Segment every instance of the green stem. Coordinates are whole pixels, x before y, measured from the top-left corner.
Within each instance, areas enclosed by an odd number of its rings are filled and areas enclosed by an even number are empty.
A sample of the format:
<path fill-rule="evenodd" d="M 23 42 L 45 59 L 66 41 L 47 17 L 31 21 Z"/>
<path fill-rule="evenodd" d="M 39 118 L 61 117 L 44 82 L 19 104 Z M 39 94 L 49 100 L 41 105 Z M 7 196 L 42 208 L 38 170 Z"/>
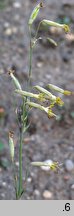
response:
<path fill-rule="evenodd" d="M 20 134 L 20 140 L 19 153 L 19 185 L 18 198 L 21 196 L 23 190 L 22 181 L 22 147 L 23 133 L 21 129 Z"/>
<path fill-rule="evenodd" d="M 16 198 L 17 201 L 18 197 L 18 183 L 17 180 L 18 182 L 17 177 L 15 174 L 15 162 L 13 162 L 13 167 L 14 179 L 15 190 Z"/>
<path fill-rule="evenodd" d="M 28 86 L 28 87 L 30 91 L 31 84 L 32 70 L 32 48 L 33 50 L 32 46 L 31 33 L 31 28 L 30 30 L 30 44 L 29 57 L 29 73 Z"/>
<path fill-rule="evenodd" d="M 34 39 L 37 39 L 39 28 L 40 30 L 40 24 L 41 26 L 42 22 L 41 20 L 40 23 L 38 25 L 36 33 Z"/>

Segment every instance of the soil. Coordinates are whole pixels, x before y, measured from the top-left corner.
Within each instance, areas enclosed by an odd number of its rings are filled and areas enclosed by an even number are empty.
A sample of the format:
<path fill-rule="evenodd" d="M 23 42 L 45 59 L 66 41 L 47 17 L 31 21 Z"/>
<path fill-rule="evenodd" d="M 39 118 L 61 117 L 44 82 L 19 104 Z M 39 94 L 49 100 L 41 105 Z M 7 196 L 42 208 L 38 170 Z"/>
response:
<path fill-rule="evenodd" d="M 73 96 L 67 97 L 66 96 L 62 98 L 64 100 L 65 104 L 62 109 L 56 108 L 56 112 L 60 114 L 60 118 L 56 121 L 55 119 L 49 119 L 46 114 L 38 110 L 34 109 L 30 114 L 31 125 L 28 132 L 24 135 L 23 150 L 23 181 L 25 188 L 26 186 L 25 192 L 21 199 L 30 199 L 34 200 L 43 199 L 48 199 L 43 195 L 45 191 L 49 191 L 51 195 L 49 199 L 58 200 L 65 200 L 74 199 L 74 170 L 69 171 L 65 169 L 65 163 L 67 159 L 71 160 L 74 164 L 74 101 Z M 32 10 L 36 4 L 36 1 L 32 0 L 26 0 L 28 1 L 21 0 L 17 1 L 20 3 L 18 7 L 14 7 L 13 1 L 9 0 L 4 8 L 0 10 L 0 113 L 2 108 L 4 111 L 4 113 L 0 118 L 0 140 L 4 145 L 4 150 L 0 154 L 0 174 L 0 200 L 11 200 L 15 199 L 15 194 L 13 176 L 13 171 L 11 163 L 9 154 L 8 141 L 8 134 L 9 130 L 14 131 L 15 143 L 15 152 L 16 168 L 18 171 L 18 153 L 19 133 L 17 125 L 16 114 L 16 107 L 21 105 L 21 99 L 15 95 L 13 83 L 7 73 L 10 68 L 14 69 L 17 77 L 21 84 L 23 89 L 25 89 L 28 76 L 28 68 L 29 62 L 28 58 L 29 50 L 29 41 L 28 20 Z M 69 39 L 68 35 L 64 34 L 64 32 L 55 32 L 55 29 L 49 29 L 45 34 L 43 29 L 39 32 L 39 36 L 43 37 L 44 39 L 39 41 L 36 46 L 33 52 L 33 59 L 32 70 L 33 74 L 32 79 L 32 84 L 35 85 L 37 84 L 45 87 L 48 83 L 52 83 L 63 88 L 74 92 L 74 39 Z M 72 36 L 74 36 L 74 1 L 62 0 L 49 0 L 44 3 L 44 7 L 38 17 L 34 25 L 33 24 L 34 29 L 32 33 L 34 35 L 37 25 L 40 20 L 46 18 L 55 21 L 59 21 L 59 19 L 65 19 L 69 22 Z M 59 172 L 41 170 L 39 167 L 35 167 L 31 166 L 31 161 L 44 161 L 50 159 L 53 161 L 57 161 L 63 164 L 60 168 Z M 44 37 L 49 35 L 57 41 L 58 45 L 56 48 L 47 43 Z M 25 186 L 26 165 L 29 165 L 28 176 L 27 181 Z M 6 166 L 3 166 L 2 160 L 5 164 L 8 163 Z"/>

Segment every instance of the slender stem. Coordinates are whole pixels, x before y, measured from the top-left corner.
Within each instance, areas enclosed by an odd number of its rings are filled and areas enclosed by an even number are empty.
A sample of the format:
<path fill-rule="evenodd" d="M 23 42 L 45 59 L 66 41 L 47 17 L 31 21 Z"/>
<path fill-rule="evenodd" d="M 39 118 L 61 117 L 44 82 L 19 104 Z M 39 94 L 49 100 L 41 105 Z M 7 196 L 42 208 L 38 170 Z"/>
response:
<path fill-rule="evenodd" d="M 31 33 L 31 28 L 30 31 L 30 44 L 29 57 L 29 73 L 28 86 L 29 90 L 31 86 L 31 82 L 32 72 L 32 46 Z"/>
<path fill-rule="evenodd" d="M 20 134 L 20 140 L 19 153 L 19 186 L 18 197 L 20 197 L 23 189 L 22 184 L 22 147 L 23 133 L 21 129 Z"/>
<path fill-rule="evenodd" d="M 14 179 L 15 188 L 16 200 L 18 199 L 18 186 L 17 177 L 15 173 L 15 162 L 13 160 L 13 167 Z"/>
<path fill-rule="evenodd" d="M 35 39 L 37 39 L 38 32 L 40 28 L 40 26 L 42 23 L 42 21 L 40 21 L 40 23 L 38 25 L 37 30 L 35 35 Z"/>

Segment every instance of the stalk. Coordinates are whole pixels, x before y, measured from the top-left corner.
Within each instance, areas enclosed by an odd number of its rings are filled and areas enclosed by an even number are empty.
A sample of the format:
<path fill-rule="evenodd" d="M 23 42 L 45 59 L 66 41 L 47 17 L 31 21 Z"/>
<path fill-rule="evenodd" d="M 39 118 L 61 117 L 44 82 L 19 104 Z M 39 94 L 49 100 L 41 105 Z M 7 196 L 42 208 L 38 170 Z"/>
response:
<path fill-rule="evenodd" d="M 22 181 L 22 147 L 23 137 L 23 133 L 21 129 L 20 134 L 20 140 L 19 153 L 19 186 L 18 195 L 18 199 L 21 195 L 23 190 Z"/>
<path fill-rule="evenodd" d="M 32 71 L 32 53 L 33 49 L 32 46 L 31 33 L 31 27 L 30 30 L 30 42 L 29 55 L 29 74 L 28 83 L 28 87 L 29 91 L 31 87 L 31 83 Z"/>

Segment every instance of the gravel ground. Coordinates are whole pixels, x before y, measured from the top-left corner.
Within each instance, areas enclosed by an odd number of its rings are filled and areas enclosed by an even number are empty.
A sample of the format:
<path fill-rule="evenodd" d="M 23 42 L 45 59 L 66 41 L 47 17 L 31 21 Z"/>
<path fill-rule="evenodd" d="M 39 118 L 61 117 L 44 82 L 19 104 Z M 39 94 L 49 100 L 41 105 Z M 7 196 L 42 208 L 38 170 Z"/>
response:
<path fill-rule="evenodd" d="M 25 134 L 23 148 L 23 184 L 25 181 L 25 167 L 27 163 L 30 164 L 33 161 L 43 161 L 48 160 L 57 161 L 64 164 L 60 168 L 59 172 L 47 171 L 39 168 L 33 167 L 29 164 L 29 172 L 28 178 L 26 184 L 26 189 L 24 194 L 21 199 L 30 199 L 39 200 L 43 199 L 58 200 L 63 200 L 74 199 L 74 103 L 73 96 L 69 97 L 64 97 L 65 105 L 63 109 L 57 109 L 60 116 L 59 120 L 48 119 L 46 115 L 41 112 L 37 110 L 33 110 L 30 115 L 31 120 L 32 124 L 30 128 L 28 133 Z M 0 76 L 0 110 L 4 108 L 4 116 L 0 118 L 0 142 L 4 142 L 4 148 L 3 152 L 0 152 L 0 164 L 3 162 L 8 163 L 7 167 L 3 169 L 3 165 L 0 165 L 0 200 L 10 200 L 15 199 L 14 182 L 13 183 L 12 167 L 10 161 L 8 146 L 8 132 L 10 129 L 15 132 L 15 147 L 16 151 L 15 155 L 16 161 L 16 167 L 18 171 L 18 137 L 19 133 L 17 128 L 17 124 L 15 111 L 18 104 L 19 106 L 22 100 L 18 99 L 14 93 L 14 87 L 11 81 L 10 77 L 8 77 L 7 72 L 9 68 L 15 69 L 16 76 L 20 81 L 24 90 L 28 76 L 28 65 L 29 43 L 28 25 L 27 25 L 30 13 L 36 4 L 36 1 L 32 0 L 26 0 L 28 1 L 20 0 L 16 1 L 8 0 L 5 6 L 0 11 L 0 73 L 5 73 Z M 38 84 L 42 86 L 46 86 L 46 84 L 51 83 L 69 90 L 74 91 L 74 1 L 62 0 L 47 0 L 44 4 L 45 6 L 39 15 L 34 25 L 34 29 L 32 34 L 34 34 L 37 25 L 40 19 L 44 18 L 56 21 L 56 20 L 63 19 L 70 23 L 71 35 L 66 35 L 60 31 L 56 32 L 55 29 L 51 29 L 45 34 L 43 30 L 39 31 L 39 36 L 50 34 L 58 43 L 58 47 L 54 48 L 55 47 L 49 45 L 45 39 L 39 42 L 34 50 L 33 57 L 33 62 L 32 69 L 33 73 L 32 82 L 33 85 Z"/>

